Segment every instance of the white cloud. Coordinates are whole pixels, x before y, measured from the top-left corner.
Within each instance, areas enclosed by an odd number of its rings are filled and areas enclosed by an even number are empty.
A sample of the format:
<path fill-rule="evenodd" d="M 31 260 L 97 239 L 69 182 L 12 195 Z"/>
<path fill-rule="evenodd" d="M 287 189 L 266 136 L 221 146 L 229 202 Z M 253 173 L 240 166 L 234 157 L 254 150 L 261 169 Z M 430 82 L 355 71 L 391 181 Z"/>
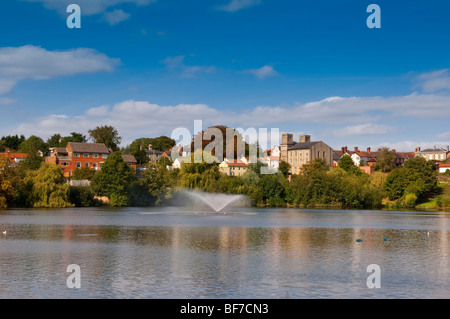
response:
<path fill-rule="evenodd" d="M 217 6 L 216 9 L 221 11 L 234 12 L 238 11 L 242 9 L 250 7 L 261 3 L 261 1 L 259 0 L 231 0 L 228 4 L 220 6 Z"/>
<path fill-rule="evenodd" d="M 438 135 L 437 137 L 440 139 L 446 139 L 450 140 L 450 131 L 448 132 L 446 132 Z"/>
<path fill-rule="evenodd" d="M 202 119 L 205 125 L 209 125 L 216 124 L 217 119 L 223 118 L 221 112 L 203 104 L 181 104 L 174 106 L 162 106 L 144 101 L 138 101 L 130 100 L 116 104 L 111 107 L 105 105 L 87 110 L 84 114 L 72 116 L 55 114 L 31 120 L 18 126 L 14 131 L 27 136 L 32 135 L 38 135 L 44 138 L 48 137 L 55 133 L 66 134 L 70 134 L 70 132 L 80 132 L 86 134 L 88 130 L 100 125 L 111 125 L 118 129 L 119 133 L 124 137 L 123 144 L 129 143 L 135 138 L 146 136 L 152 136 L 164 134 L 170 135 L 173 129 L 180 127 L 185 127 L 191 130 L 195 119 Z"/>
<path fill-rule="evenodd" d="M 445 90 L 450 90 L 450 74 L 449 69 L 443 69 L 441 70 L 425 73 L 418 75 L 415 79 L 418 83 L 418 85 L 423 91 L 428 93 L 433 92 Z"/>
<path fill-rule="evenodd" d="M 44 8 L 58 11 L 61 15 L 65 16 L 67 15 L 66 10 L 68 5 L 74 3 L 78 4 L 81 8 L 82 15 L 93 15 L 105 12 L 109 8 L 113 7 L 120 4 L 129 3 L 133 3 L 139 6 L 144 6 L 156 1 L 157 0 L 75 0 L 77 1 L 71 0 L 22 0 L 22 1 L 43 3 Z"/>
<path fill-rule="evenodd" d="M 10 105 L 15 103 L 16 101 L 17 100 L 7 97 L 1 97 L 0 100 L 0 105 Z"/>
<path fill-rule="evenodd" d="M 280 74 L 276 71 L 275 71 L 273 67 L 268 65 L 266 65 L 258 69 L 250 69 L 239 72 L 242 73 L 248 73 L 253 75 L 259 79 L 263 79 L 276 76 Z"/>
<path fill-rule="evenodd" d="M 116 10 L 110 12 L 106 12 L 103 17 L 103 19 L 111 25 L 115 25 L 126 20 L 130 17 L 130 14 L 127 13 L 122 10 L 120 10 L 116 9 Z"/>
<path fill-rule="evenodd" d="M 177 56 L 173 57 L 168 57 L 159 62 L 165 64 L 166 68 L 171 71 L 179 71 L 181 76 L 185 78 L 192 78 L 196 76 L 201 73 L 213 73 L 216 71 L 216 67 L 212 66 L 191 66 L 185 65 L 184 61 L 186 56 Z"/>
<path fill-rule="evenodd" d="M 377 120 L 388 118 L 405 118 L 406 115 L 418 118 L 431 117 L 440 118 L 450 116 L 450 97 L 412 94 L 414 95 L 391 97 L 333 97 L 304 104 L 299 103 L 292 106 L 260 106 L 250 109 L 238 111 L 216 108 L 203 104 L 181 104 L 173 106 L 163 106 L 144 101 L 126 101 L 110 106 L 104 105 L 89 109 L 83 114 L 73 116 L 61 115 L 51 115 L 36 119 L 31 119 L 17 127 L 13 134 L 37 135 L 47 137 L 54 133 L 67 134 L 73 131 L 85 133 L 90 129 L 102 124 L 112 125 L 117 128 L 124 139 L 123 143 L 127 143 L 138 137 L 159 135 L 164 134 L 170 135 L 173 129 L 180 127 L 185 127 L 192 130 L 194 120 L 203 120 L 204 127 L 221 124 L 246 129 L 252 127 L 281 128 L 293 123 L 297 125 L 316 123 L 333 125 L 336 129 L 335 136 L 349 137 L 355 135 L 380 135 L 394 131 L 394 128 L 381 124 L 377 124 Z M 410 150 L 422 144 L 418 142 L 400 142 L 396 145 L 387 143 L 382 145 L 398 149 Z M 445 140 L 450 138 L 445 132 L 440 138 Z M 375 112 L 381 112 L 382 116 L 377 116 Z M 314 136 L 319 136 L 321 132 L 316 132 Z M 399 133 L 396 138 L 402 138 Z M 340 131 L 339 126 L 343 127 Z"/>
<path fill-rule="evenodd" d="M 111 72 L 120 63 L 120 59 L 113 59 L 93 49 L 81 48 L 62 51 L 49 51 L 37 46 L 28 45 L 20 47 L 6 47 L 0 48 L 0 94 L 4 94 L 10 92 L 19 81 L 26 79 L 40 80 L 63 76 L 73 75 L 86 73 Z"/>
<path fill-rule="evenodd" d="M 394 128 L 384 125 L 379 124 L 367 123 L 368 124 L 363 124 L 345 127 L 334 132 L 335 135 L 340 137 L 353 136 L 379 135 L 383 135 L 393 131 Z"/>

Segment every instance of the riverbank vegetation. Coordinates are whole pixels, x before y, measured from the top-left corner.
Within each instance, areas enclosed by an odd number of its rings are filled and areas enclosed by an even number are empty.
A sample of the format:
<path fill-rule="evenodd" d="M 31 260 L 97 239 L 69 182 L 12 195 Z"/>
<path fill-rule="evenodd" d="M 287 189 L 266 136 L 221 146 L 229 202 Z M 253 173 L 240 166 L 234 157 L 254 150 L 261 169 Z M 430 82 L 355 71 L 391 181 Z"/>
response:
<path fill-rule="evenodd" d="M 28 157 L 17 165 L 13 167 L 6 157 L 0 155 L 0 208 L 13 207 L 81 207 L 105 205 L 118 206 L 151 206 L 168 204 L 176 194 L 178 189 L 194 189 L 210 192 L 247 195 L 254 207 L 281 207 L 390 208 L 450 208 L 450 174 L 437 174 L 433 164 L 418 156 L 406 161 L 404 167 L 394 168 L 387 165 L 371 175 L 366 174 L 354 164 L 349 156 L 342 156 L 338 167 L 330 167 L 319 159 L 304 165 L 300 174 L 290 176 L 288 163 L 282 161 L 276 174 L 262 174 L 261 168 L 265 165 L 260 162 L 248 165 L 246 172 L 241 176 L 227 176 L 221 173 L 212 154 L 200 163 L 183 163 L 180 169 L 168 170 L 169 161 L 152 164 L 142 160 L 138 174 L 122 160 L 122 150 L 117 150 L 107 158 L 100 171 L 82 167 L 74 172 L 74 179 L 88 182 L 68 186 L 60 167 L 46 164 L 38 153 L 42 147 L 40 139 L 35 137 L 30 141 L 20 137 L 12 138 L 3 140 L 28 152 Z M 138 139 L 128 148 L 137 154 L 148 144 L 162 144 L 173 145 L 173 140 L 161 137 L 154 139 Z M 95 131 L 96 137 L 106 141 L 117 148 L 118 139 L 116 131 L 103 133 L 103 129 Z M 72 140 L 87 140 L 84 136 L 78 133 L 73 133 L 67 137 L 55 136 L 50 139 L 61 145 Z M 103 135 L 115 137 L 110 141 L 102 137 Z"/>

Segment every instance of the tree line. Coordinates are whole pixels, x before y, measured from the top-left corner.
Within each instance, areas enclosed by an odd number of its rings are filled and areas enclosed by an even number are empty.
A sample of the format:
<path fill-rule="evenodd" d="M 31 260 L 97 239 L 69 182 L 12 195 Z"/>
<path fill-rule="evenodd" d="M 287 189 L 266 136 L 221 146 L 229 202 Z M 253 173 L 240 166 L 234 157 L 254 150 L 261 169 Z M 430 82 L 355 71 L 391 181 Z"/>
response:
<path fill-rule="evenodd" d="M 176 142 L 167 137 L 137 139 L 127 147 L 119 149 L 120 138 L 113 127 L 98 127 L 89 131 L 91 140 L 97 142 L 101 140 L 114 151 L 106 160 L 99 172 L 85 167 L 75 170 L 73 179 L 90 180 L 90 186 L 69 186 L 64 178 L 61 168 L 44 163 L 42 157 L 36 154 L 36 150 L 40 150 L 38 139 L 25 139 L 20 136 L 1 138 L 5 146 L 29 151 L 29 156 L 15 168 L 10 166 L 6 157 L 0 155 L 0 207 L 59 207 L 104 205 L 97 198 L 107 197 L 111 206 L 150 206 L 167 204 L 176 195 L 178 189 L 195 189 L 211 192 L 247 195 L 254 206 L 287 207 L 377 208 L 387 204 L 392 206 L 413 207 L 419 202 L 438 194 L 437 174 L 433 164 L 420 157 L 409 159 L 400 169 L 387 165 L 380 156 L 381 169 L 371 175 L 366 174 L 354 164 L 350 156 L 343 156 L 337 167 L 330 167 L 322 160 L 318 159 L 302 166 L 301 174 L 289 175 L 290 165 L 282 161 L 277 174 L 262 174 L 261 169 L 265 164 L 259 162 L 248 165 L 247 170 L 242 176 L 227 176 L 221 173 L 217 162 L 204 160 L 200 163 L 183 163 L 180 169 L 167 169 L 170 161 L 151 164 L 145 159 L 141 159 L 139 177 L 122 159 L 121 155 L 125 153 L 139 155 L 152 143 L 152 148 L 166 150 L 174 146 Z M 47 140 L 46 144 L 64 148 L 64 143 L 71 141 L 87 141 L 86 137 L 78 133 L 73 133 L 69 136 L 63 137 L 57 134 Z"/>

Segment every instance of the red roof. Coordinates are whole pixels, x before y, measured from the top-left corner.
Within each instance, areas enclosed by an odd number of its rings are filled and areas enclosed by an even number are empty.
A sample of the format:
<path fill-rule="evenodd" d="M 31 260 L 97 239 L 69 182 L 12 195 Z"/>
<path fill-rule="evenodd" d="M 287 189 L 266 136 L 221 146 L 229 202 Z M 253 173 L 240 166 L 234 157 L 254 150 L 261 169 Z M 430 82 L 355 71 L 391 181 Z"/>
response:
<path fill-rule="evenodd" d="M 26 153 L 11 153 L 7 152 L 9 153 L 0 153 L 1 154 L 11 159 L 16 159 L 14 158 L 23 159 L 25 158 L 29 155 Z"/>
<path fill-rule="evenodd" d="M 238 162 L 235 160 L 232 161 L 227 162 L 225 163 L 229 166 L 241 167 L 245 167 L 248 165 L 242 162 Z"/>
<path fill-rule="evenodd" d="M 450 164 L 439 164 L 439 167 L 450 167 Z"/>

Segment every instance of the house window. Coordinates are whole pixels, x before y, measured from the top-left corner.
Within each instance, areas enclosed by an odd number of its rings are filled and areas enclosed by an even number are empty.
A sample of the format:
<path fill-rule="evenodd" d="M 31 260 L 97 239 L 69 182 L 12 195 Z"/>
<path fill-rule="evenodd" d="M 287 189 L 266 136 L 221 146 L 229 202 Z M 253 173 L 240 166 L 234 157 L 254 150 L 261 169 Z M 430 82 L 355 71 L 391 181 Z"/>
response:
<path fill-rule="evenodd" d="M 93 154 L 93 158 L 98 158 L 98 154 Z"/>
<path fill-rule="evenodd" d="M 102 158 L 106 159 L 108 156 L 107 154 L 102 154 Z"/>
<path fill-rule="evenodd" d="M 83 157 L 85 158 L 89 158 L 89 153 L 83 153 Z"/>
<path fill-rule="evenodd" d="M 97 163 L 93 163 L 93 169 L 97 170 L 98 168 L 98 164 Z"/>
<path fill-rule="evenodd" d="M 81 162 L 76 162 L 76 168 L 81 168 Z"/>
<path fill-rule="evenodd" d="M 80 153 L 74 153 L 74 157 L 80 157 Z"/>
<path fill-rule="evenodd" d="M 85 167 L 89 167 L 89 163 L 87 162 L 85 162 L 84 165 Z"/>
<path fill-rule="evenodd" d="M 67 162 L 61 162 L 61 166 L 65 167 L 70 165 L 69 164 L 68 162 Z"/>

